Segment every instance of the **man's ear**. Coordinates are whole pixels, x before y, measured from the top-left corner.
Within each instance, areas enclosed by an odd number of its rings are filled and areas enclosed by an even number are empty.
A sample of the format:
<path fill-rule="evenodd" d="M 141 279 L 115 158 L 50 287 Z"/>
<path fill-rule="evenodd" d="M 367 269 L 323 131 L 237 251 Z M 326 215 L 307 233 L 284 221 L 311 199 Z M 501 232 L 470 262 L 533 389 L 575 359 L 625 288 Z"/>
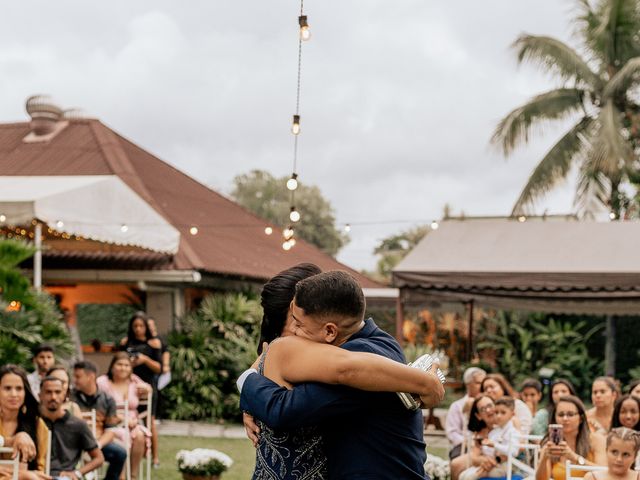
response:
<path fill-rule="evenodd" d="M 339 330 L 336 324 L 332 322 L 327 322 L 323 327 L 324 339 L 326 343 L 333 343 L 337 337 Z"/>

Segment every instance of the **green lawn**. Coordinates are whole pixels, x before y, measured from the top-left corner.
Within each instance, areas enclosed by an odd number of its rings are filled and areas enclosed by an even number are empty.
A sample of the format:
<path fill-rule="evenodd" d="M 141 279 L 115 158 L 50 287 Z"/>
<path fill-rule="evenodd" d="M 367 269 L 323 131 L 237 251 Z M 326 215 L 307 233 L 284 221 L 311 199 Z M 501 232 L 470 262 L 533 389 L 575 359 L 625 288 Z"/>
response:
<path fill-rule="evenodd" d="M 175 455 L 180 449 L 211 448 L 224 452 L 234 460 L 233 466 L 222 475 L 222 480 L 245 480 L 251 478 L 255 462 L 255 451 L 248 439 L 227 439 L 188 437 L 160 436 L 160 450 L 161 468 L 152 471 L 152 480 L 172 480 L 181 478 L 176 466 Z M 428 448 L 428 452 L 447 459 L 447 449 L 437 448 Z"/>

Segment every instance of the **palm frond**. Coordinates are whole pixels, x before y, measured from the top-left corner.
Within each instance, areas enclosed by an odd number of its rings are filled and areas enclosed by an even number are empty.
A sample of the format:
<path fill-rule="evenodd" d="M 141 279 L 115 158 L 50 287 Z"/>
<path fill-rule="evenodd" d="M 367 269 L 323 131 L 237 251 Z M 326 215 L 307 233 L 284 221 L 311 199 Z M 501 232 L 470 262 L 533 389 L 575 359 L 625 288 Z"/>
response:
<path fill-rule="evenodd" d="M 491 138 L 491 143 L 500 147 L 505 155 L 509 155 L 520 143 L 529 141 L 530 130 L 535 124 L 564 119 L 574 113 L 583 109 L 583 100 L 585 92 L 579 89 L 560 88 L 535 96 L 527 103 L 509 113 L 497 126 Z"/>
<path fill-rule="evenodd" d="M 519 64 L 527 61 L 541 66 L 564 81 L 573 81 L 578 86 L 588 86 L 595 90 L 599 90 L 602 82 L 599 76 L 593 72 L 584 59 L 573 49 L 564 43 L 551 37 L 521 34 L 511 46 L 516 50 Z"/>
<path fill-rule="evenodd" d="M 594 171 L 601 172 L 608 176 L 617 175 L 624 166 L 633 160 L 633 152 L 629 144 L 622 134 L 622 129 L 621 114 L 609 98 L 602 107 L 598 115 L 597 121 L 599 126 L 597 135 L 595 139 L 592 167 Z"/>
<path fill-rule="evenodd" d="M 617 95 L 625 94 L 628 90 L 640 81 L 640 56 L 633 58 L 626 62 L 624 66 L 608 81 L 603 90 L 603 99 L 613 98 Z"/>
<path fill-rule="evenodd" d="M 549 151 L 533 171 L 514 206 L 512 212 L 513 216 L 527 214 L 535 201 L 556 186 L 569 172 L 573 162 L 582 158 L 585 150 L 589 148 L 589 142 L 585 135 L 592 127 L 593 119 L 585 117 L 565 134 Z"/>
<path fill-rule="evenodd" d="M 578 183 L 574 200 L 574 207 L 579 218 L 594 220 L 597 213 L 607 208 L 611 189 L 611 183 L 607 177 L 601 172 L 594 171 L 591 161 L 586 161 L 580 169 Z"/>

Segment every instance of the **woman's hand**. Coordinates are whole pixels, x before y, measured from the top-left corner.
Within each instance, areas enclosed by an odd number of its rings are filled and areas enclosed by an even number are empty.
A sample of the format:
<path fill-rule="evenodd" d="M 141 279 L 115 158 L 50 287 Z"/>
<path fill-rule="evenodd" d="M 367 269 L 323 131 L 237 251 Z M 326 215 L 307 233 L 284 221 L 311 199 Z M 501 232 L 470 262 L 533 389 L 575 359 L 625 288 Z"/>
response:
<path fill-rule="evenodd" d="M 566 459 L 572 461 L 577 460 L 577 455 L 568 445 L 565 441 L 561 441 L 559 444 L 547 443 L 548 449 L 548 454 L 555 462 L 559 459 Z"/>
<path fill-rule="evenodd" d="M 247 436 L 251 440 L 253 444 L 254 448 L 256 448 L 258 444 L 260 429 L 255 422 L 253 417 L 249 414 L 243 411 L 243 422 Z"/>
<path fill-rule="evenodd" d="M 478 466 L 481 472 L 479 473 L 487 473 L 491 470 L 496 467 L 497 463 L 495 459 L 493 458 L 482 455 L 478 459 Z"/>

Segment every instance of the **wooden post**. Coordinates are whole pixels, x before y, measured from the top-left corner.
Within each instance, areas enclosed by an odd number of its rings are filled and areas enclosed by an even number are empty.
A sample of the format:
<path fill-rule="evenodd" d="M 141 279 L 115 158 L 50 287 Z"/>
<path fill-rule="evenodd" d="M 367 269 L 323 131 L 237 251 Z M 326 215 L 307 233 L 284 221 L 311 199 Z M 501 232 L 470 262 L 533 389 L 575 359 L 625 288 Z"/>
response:
<path fill-rule="evenodd" d="M 615 377 L 616 369 L 616 350 L 615 346 L 616 342 L 616 321 L 614 315 L 607 315 L 606 320 L 606 329 L 605 334 L 606 338 L 605 349 L 605 374 L 608 376 Z"/>
<path fill-rule="evenodd" d="M 467 350 L 467 361 L 470 362 L 473 357 L 473 350 L 474 346 L 473 339 L 473 321 L 474 305 L 474 301 L 470 300 L 467 305 L 468 307 L 468 327 Z"/>
<path fill-rule="evenodd" d="M 36 250 L 34 255 L 33 262 L 33 285 L 36 290 L 40 291 L 42 287 L 42 224 L 38 221 L 35 226 L 35 230 L 34 241 Z"/>

